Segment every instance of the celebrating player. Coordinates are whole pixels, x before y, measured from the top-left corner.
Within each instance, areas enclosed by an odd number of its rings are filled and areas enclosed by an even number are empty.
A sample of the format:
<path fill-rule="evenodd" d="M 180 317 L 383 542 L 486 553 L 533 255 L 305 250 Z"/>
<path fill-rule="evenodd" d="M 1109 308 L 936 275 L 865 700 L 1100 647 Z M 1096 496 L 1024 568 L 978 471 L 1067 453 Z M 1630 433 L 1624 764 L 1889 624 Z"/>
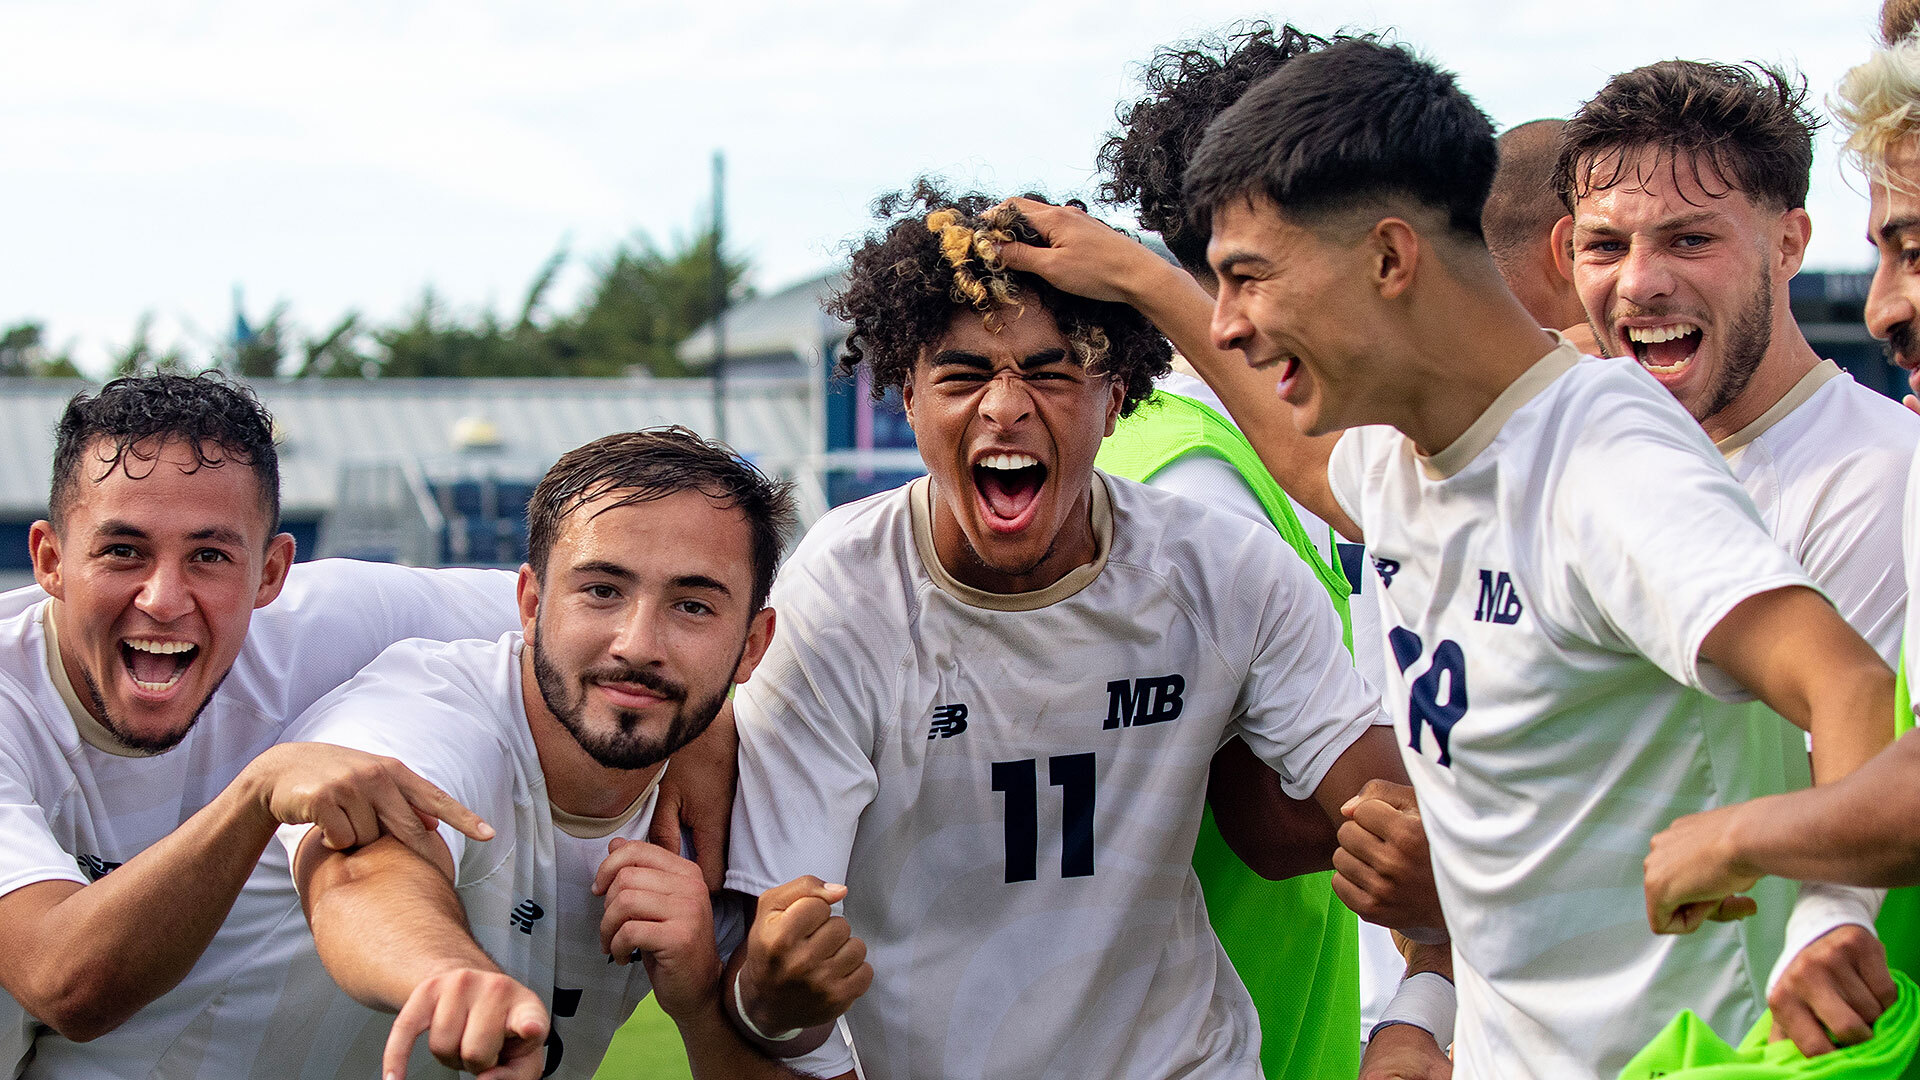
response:
<path fill-rule="evenodd" d="M 613 1034 L 650 990 L 679 1025 L 697 1077 L 791 1076 L 741 1043 L 721 1011 L 717 937 L 736 940 L 746 921 L 738 909 L 715 916 L 698 866 L 644 841 L 651 801 L 668 755 L 700 734 L 759 661 L 775 629 L 766 596 L 792 511 L 790 494 L 719 446 L 676 427 L 605 437 L 564 455 L 537 486 L 529 506 L 529 560 L 518 576 L 520 630 L 491 641 L 398 643 L 300 718 L 289 737 L 349 746 L 403 761 L 495 823 L 499 835 L 482 845 L 445 826 L 413 846 L 389 836 L 349 851 L 335 849 L 315 830 L 284 831 L 320 957 L 344 991 L 371 1009 L 340 999 L 301 1014 L 270 1042 L 255 1075 L 442 1076 L 426 1058 L 491 1079 L 592 1076 Z M 825 960 L 846 1004 L 866 983 L 857 943 L 842 936 Z M 840 891 L 814 881 L 789 883 L 786 899 L 836 900 Z M 848 1067 L 844 1045 L 820 1057 L 836 1075 Z"/>
<path fill-rule="evenodd" d="M 1745 1030 L 1760 1012 L 1761 980 L 1775 957 L 1752 921 L 1678 939 L 1648 936 L 1635 880 L 1645 842 L 1675 814 L 1719 804 L 1756 782 L 1744 713 L 1710 695 L 1748 689 L 1812 732 L 1815 776 L 1841 777 L 1887 742 L 1892 675 L 1767 533 L 1697 425 L 1636 365 L 1590 359 L 1541 331 L 1501 280 L 1481 236 L 1479 217 L 1496 163 L 1490 124 L 1450 78 L 1401 48 L 1356 40 L 1296 60 L 1227 110 L 1210 129 L 1187 175 L 1188 197 L 1212 231 L 1208 255 L 1221 281 L 1213 327 L 1216 343 L 1281 371 L 1280 390 L 1300 430 L 1313 437 L 1346 429 L 1316 485 L 1303 472 L 1292 492 L 1367 544 L 1385 585 L 1378 595 L 1394 663 L 1387 693 L 1417 789 L 1454 945 L 1460 1000 L 1455 1062 L 1472 1076 L 1610 1076 L 1676 1010 L 1690 1006 L 1728 1034 Z M 1863 1018 L 1819 998 L 1808 1003 L 1835 1032 L 1854 1032 Z M 1743 914 L 1746 906 L 1707 904 L 1681 909 L 1674 921 Z M 1853 975 L 1875 986 L 1870 962 Z"/>
<path fill-rule="evenodd" d="M 835 312 L 853 324 L 846 364 L 870 366 L 876 386 L 900 386 L 929 478 L 833 512 L 811 530 L 775 586 L 783 631 L 736 703 L 742 748 L 728 885 L 756 895 L 803 873 L 846 883 L 845 916 L 869 946 L 875 984 L 846 1016 L 868 1077 L 1073 1074 L 1104 1077 L 1245 1076 L 1257 1070 L 1258 1018 L 1207 924 L 1191 861 L 1212 756 L 1235 733 L 1279 773 L 1288 796 L 1316 798 L 1330 820 L 1367 780 L 1400 771 L 1372 693 L 1353 671 L 1324 591 L 1271 527 L 1095 472 L 1099 443 L 1167 367 L 1167 343 L 1131 308 L 1063 295 L 1035 277 L 999 270 L 998 245 L 1038 237 L 1016 212 L 975 195 L 955 199 L 925 185 L 881 205 L 889 224 L 858 250 Z M 750 954 L 738 972 L 746 1020 L 764 1032 L 817 1018 L 764 1000 L 762 963 Z"/>

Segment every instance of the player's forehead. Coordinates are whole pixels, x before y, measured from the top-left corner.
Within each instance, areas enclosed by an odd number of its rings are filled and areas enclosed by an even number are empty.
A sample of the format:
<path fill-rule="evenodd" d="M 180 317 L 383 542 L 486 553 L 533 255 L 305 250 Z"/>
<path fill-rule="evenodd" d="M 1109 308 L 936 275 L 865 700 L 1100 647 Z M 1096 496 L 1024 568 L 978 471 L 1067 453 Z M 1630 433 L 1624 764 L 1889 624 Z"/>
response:
<path fill-rule="evenodd" d="M 997 363 L 1056 360 L 1071 356 L 1071 346 L 1052 311 L 1043 305 L 1030 300 L 1022 306 L 1002 308 L 989 315 L 969 310 L 956 311 L 941 336 L 922 349 L 918 367 L 936 367 L 952 364 L 968 364 L 982 359 Z"/>
<path fill-rule="evenodd" d="M 719 581 L 745 601 L 752 581 L 753 530 L 744 510 L 693 487 L 655 496 L 627 489 L 613 489 L 577 504 L 562 517 L 549 560 L 549 573 L 569 574 L 618 571 L 620 576 L 657 585 L 695 576 Z"/>
<path fill-rule="evenodd" d="M 1582 157 L 1576 170 L 1580 183 L 1573 213 L 1576 230 L 1591 232 L 1648 228 L 1681 227 L 1692 224 L 1752 225 L 1778 212 L 1757 202 L 1734 182 L 1709 153 L 1649 145 L 1606 148 Z"/>
<path fill-rule="evenodd" d="M 73 475 L 67 479 L 61 524 L 83 521 L 96 528 L 103 522 L 140 521 L 143 532 L 165 525 L 171 531 L 202 533 L 217 530 L 263 540 L 270 525 L 264 487 L 254 466 L 243 456 L 211 439 L 195 443 L 181 436 L 159 435 L 131 442 L 97 435 L 84 445 Z"/>

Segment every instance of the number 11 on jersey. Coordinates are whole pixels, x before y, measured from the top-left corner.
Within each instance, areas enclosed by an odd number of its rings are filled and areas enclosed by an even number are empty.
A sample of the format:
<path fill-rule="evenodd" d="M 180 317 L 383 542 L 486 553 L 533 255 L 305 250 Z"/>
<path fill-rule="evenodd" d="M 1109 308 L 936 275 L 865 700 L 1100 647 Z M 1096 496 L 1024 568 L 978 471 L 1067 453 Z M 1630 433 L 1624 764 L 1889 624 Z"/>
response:
<path fill-rule="evenodd" d="M 1094 874 L 1095 753 L 1090 752 L 1048 758 L 1048 785 L 1062 789 L 1062 844 L 1060 864 L 1062 878 L 1090 876 Z M 1006 795 L 1005 841 L 1006 851 L 1006 882 L 1011 883 L 1037 879 L 1038 795 L 1037 760 L 1032 758 L 991 763 L 991 789 Z"/>

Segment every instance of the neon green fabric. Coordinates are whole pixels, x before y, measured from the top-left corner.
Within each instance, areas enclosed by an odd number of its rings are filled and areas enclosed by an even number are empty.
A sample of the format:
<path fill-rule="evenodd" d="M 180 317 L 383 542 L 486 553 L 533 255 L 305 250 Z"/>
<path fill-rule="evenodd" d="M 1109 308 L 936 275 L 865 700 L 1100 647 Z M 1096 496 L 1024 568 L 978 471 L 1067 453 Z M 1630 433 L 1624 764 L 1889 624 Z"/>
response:
<path fill-rule="evenodd" d="M 1275 882 L 1251 872 L 1226 845 L 1208 809 L 1203 821 L 1193 860 L 1212 926 L 1250 994 L 1262 1021 L 1262 1066 L 1268 1080 L 1308 1080 L 1357 1074 L 1360 1054 L 1357 918 L 1332 893 L 1329 872 Z M 1276 528 L 1327 587 L 1351 643 L 1346 579 L 1320 557 L 1281 491 L 1237 429 L 1206 406 L 1189 398 L 1157 391 L 1104 442 L 1096 465 L 1112 475 L 1143 482 L 1188 453 L 1207 453 L 1227 461 L 1243 476 Z"/>
<path fill-rule="evenodd" d="M 1729 1046 L 1690 1010 L 1683 1012 L 1623 1068 L 1618 1080 L 1865 1080 L 1894 1080 L 1902 1075 L 1915 1056 L 1916 1043 L 1920 1043 L 1920 1006 L 1915 1002 L 1916 986 L 1905 974 L 1895 972 L 1900 997 L 1875 1023 L 1873 1037 L 1864 1043 L 1810 1059 L 1803 1056 L 1790 1040 L 1768 1043 L 1772 1014 L 1764 1014 L 1737 1048 Z"/>
<path fill-rule="evenodd" d="M 1890 968 L 1920 979 L 1920 888 L 1906 887 L 1890 890 L 1876 921 L 1877 932 L 1886 948 Z M 1896 689 L 1895 738 L 1903 737 L 1915 726 L 1912 700 L 1904 657 L 1904 642 Z M 1907 1080 L 1920 1080 L 1920 1056 L 1900 1075 Z"/>

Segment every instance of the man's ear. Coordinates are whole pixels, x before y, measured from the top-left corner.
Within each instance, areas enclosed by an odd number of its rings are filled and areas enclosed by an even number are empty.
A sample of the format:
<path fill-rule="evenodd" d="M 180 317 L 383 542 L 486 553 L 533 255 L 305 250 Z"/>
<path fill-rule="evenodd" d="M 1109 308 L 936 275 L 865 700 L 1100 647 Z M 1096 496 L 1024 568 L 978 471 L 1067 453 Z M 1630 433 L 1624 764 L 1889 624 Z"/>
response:
<path fill-rule="evenodd" d="M 1420 236 L 1405 220 L 1395 217 L 1380 219 L 1368 234 L 1366 241 L 1376 287 L 1384 300 L 1400 299 L 1412 285 L 1420 263 L 1422 248 Z"/>
<path fill-rule="evenodd" d="M 60 552 L 60 541 L 57 531 L 50 521 L 42 519 L 34 522 L 30 528 L 29 537 L 29 547 L 36 583 L 51 596 L 64 600 L 64 585 L 61 571 Z"/>
<path fill-rule="evenodd" d="M 1571 214 L 1561 216 L 1552 228 L 1549 241 L 1553 264 L 1561 276 L 1569 283 L 1573 283 L 1573 242 L 1572 237 L 1574 220 Z"/>
<path fill-rule="evenodd" d="M 1117 422 L 1124 404 L 1127 387 L 1125 383 L 1115 376 L 1107 376 L 1110 394 L 1104 429 L 1103 437 L 1112 436 L 1117 428 Z"/>
<path fill-rule="evenodd" d="M 524 635 L 531 640 L 533 635 L 540 599 L 539 593 L 540 583 L 530 564 L 523 563 L 518 572 L 516 599 Z"/>
<path fill-rule="evenodd" d="M 742 654 L 733 676 L 733 682 L 737 684 L 747 682 L 769 648 L 776 627 L 776 611 L 771 607 L 766 607 L 754 615 L 750 621 L 748 634 Z"/>
<path fill-rule="evenodd" d="M 914 370 L 910 370 L 901 384 L 901 392 L 903 408 L 906 420 L 911 430 L 914 426 L 914 392 L 915 374 L 922 360 L 916 360 Z"/>
<path fill-rule="evenodd" d="M 256 591 L 254 608 L 261 608 L 272 602 L 281 593 L 296 555 L 296 540 L 290 533 L 278 533 L 268 542 L 260 584 Z"/>
<path fill-rule="evenodd" d="M 1803 264 L 1811 237 L 1811 220 L 1808 212 L 1800 207 L 1784 212 L 1777 226 L 1778 232 L 1777 238 L 1778 280 L 1784 281 L 1797 273 Z"/>

